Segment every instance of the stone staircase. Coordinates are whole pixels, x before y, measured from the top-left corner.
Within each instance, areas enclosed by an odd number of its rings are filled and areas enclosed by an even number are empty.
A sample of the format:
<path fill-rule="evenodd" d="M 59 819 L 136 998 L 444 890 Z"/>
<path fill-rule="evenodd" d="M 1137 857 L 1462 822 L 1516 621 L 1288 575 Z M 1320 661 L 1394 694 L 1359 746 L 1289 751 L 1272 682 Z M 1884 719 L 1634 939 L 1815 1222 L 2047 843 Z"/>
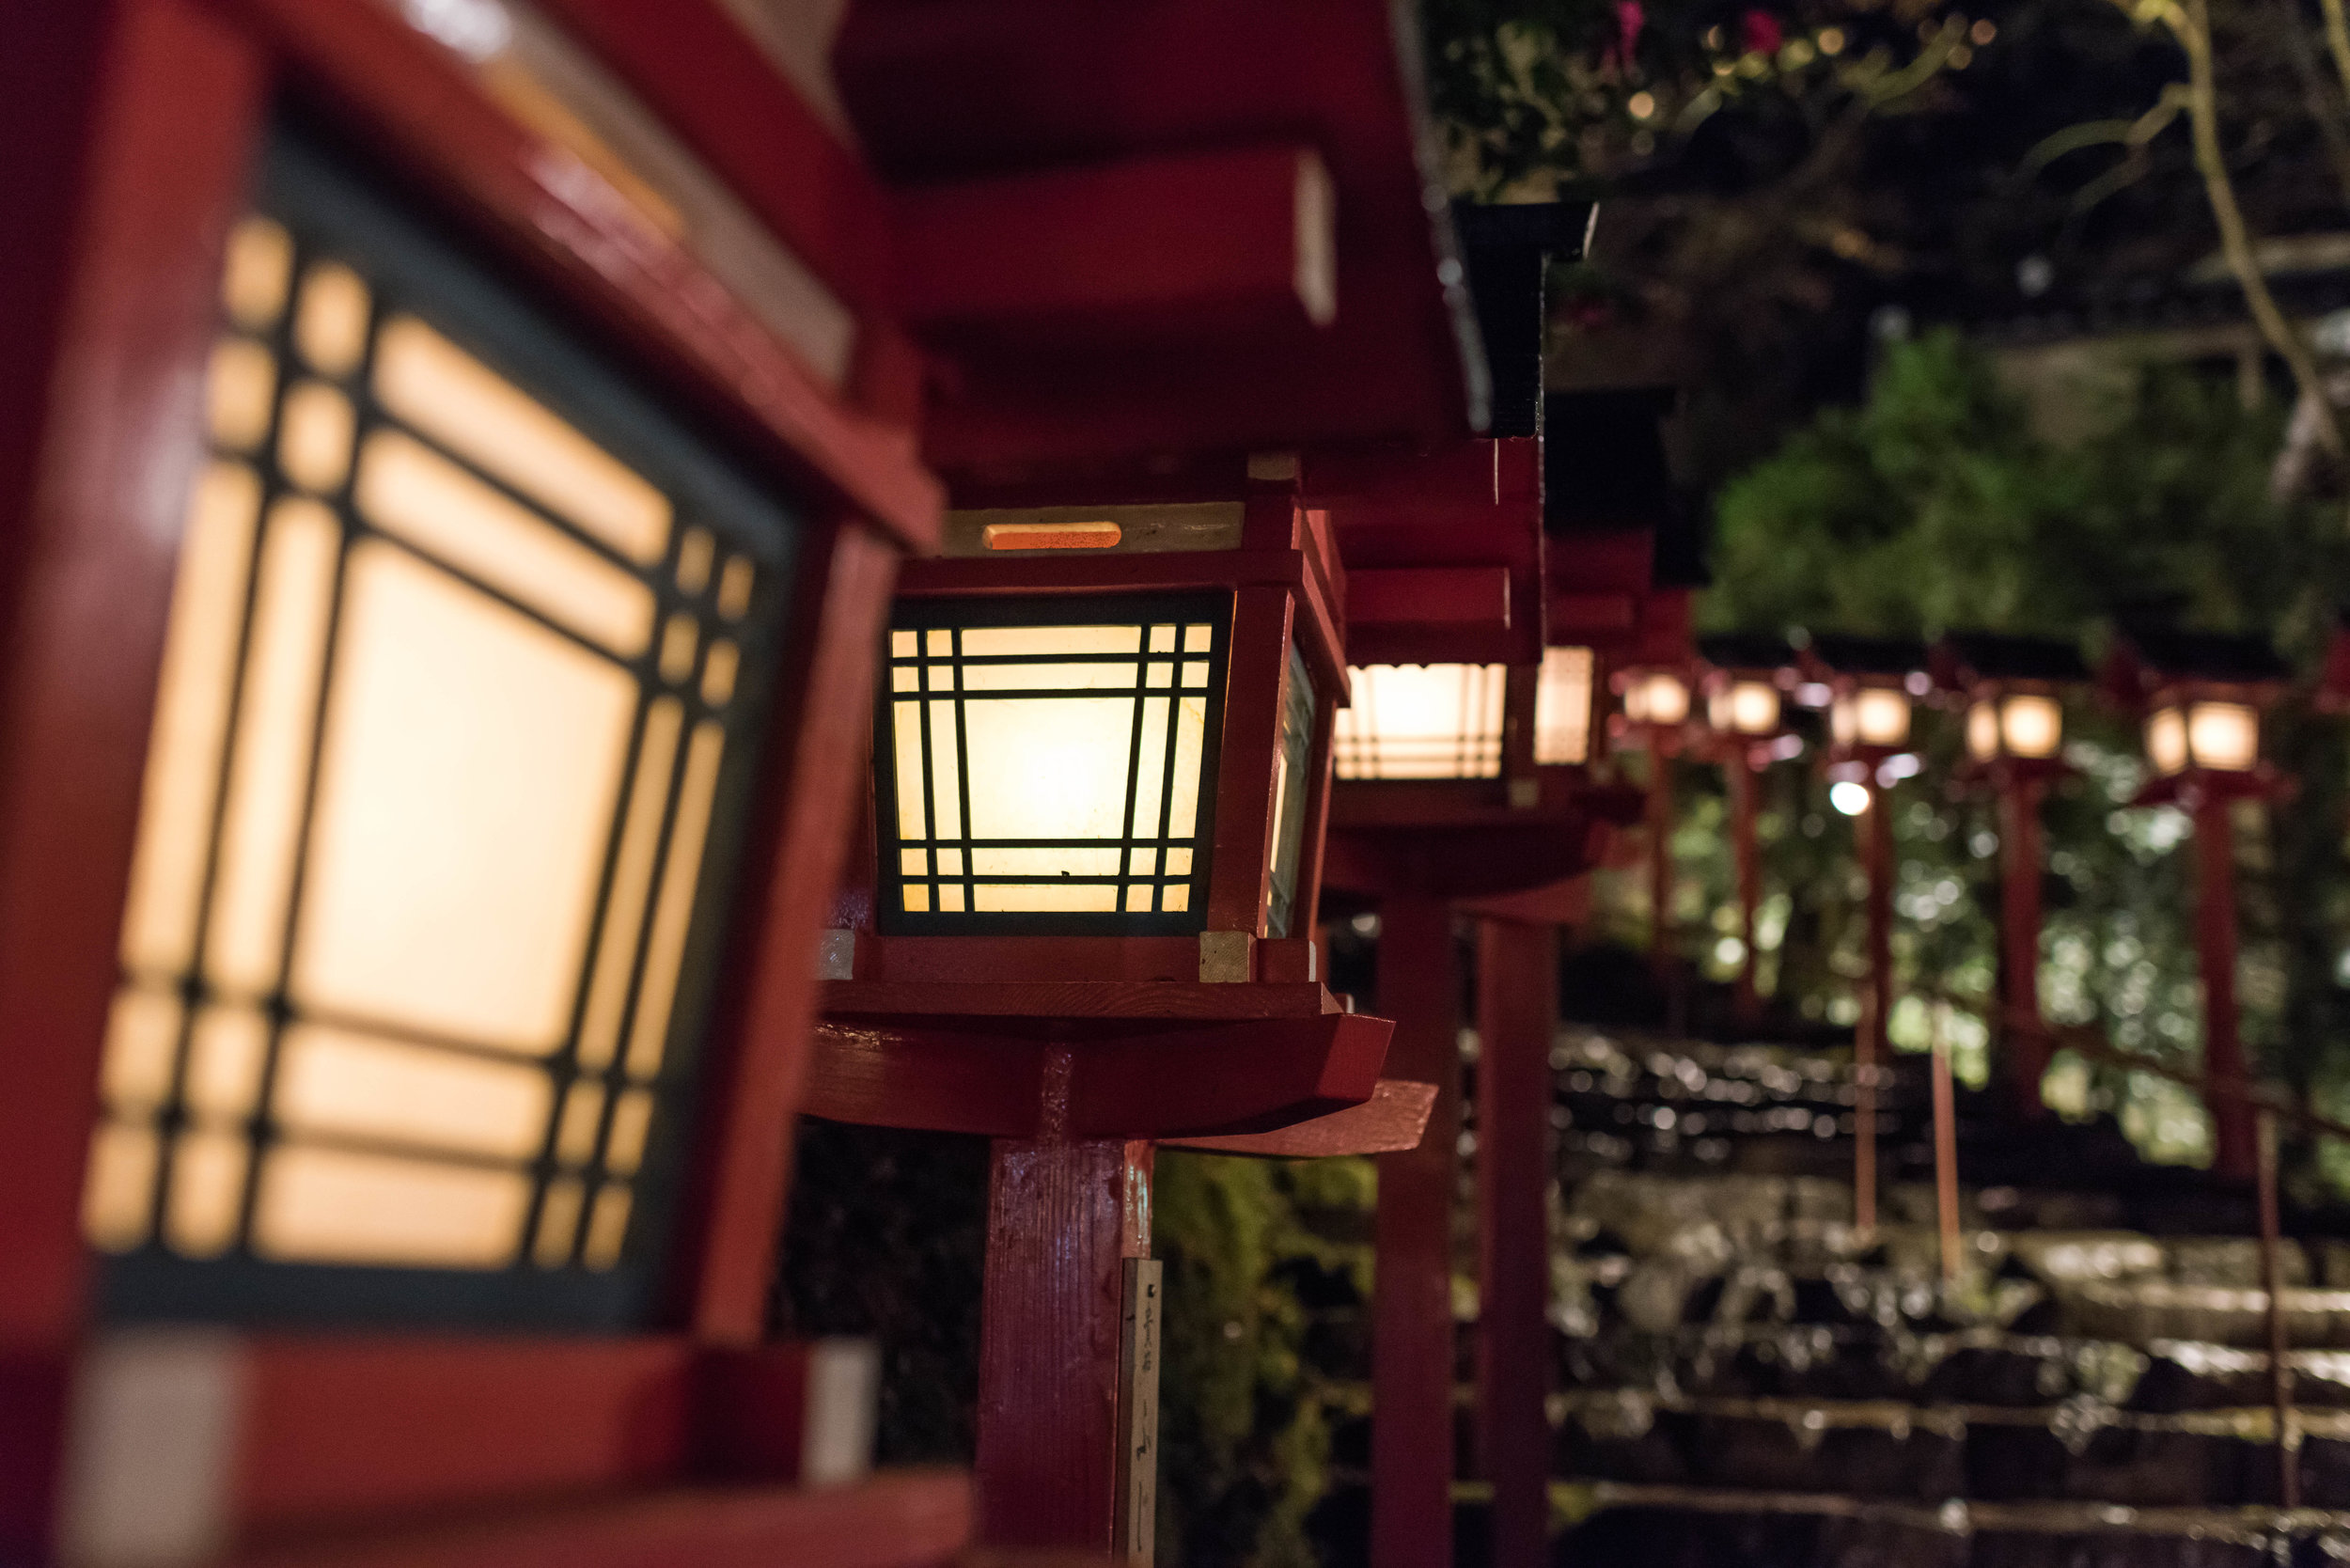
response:
<path fill-rule="evenodd" d="M 2283 1259 L 2302 1508 L 2281 1511 L 2259 1254 L 2249 1200 L 2196 1172 L 2144 1165 L 2110 1123 L 2018 1125 L 1980 1096 L 1959 1095 L 1963 1246 L 1957 1278 L 1945 1280 L 1935 1225 L 1925 1060 L 1897 1058 L 1881 1089 L 1882 1223 L 1865 1234 L 1852 1224 L 1853 1075 L 1841 1054 L 1767 1046 L 1718 1046 L 1571 1029 L 1555 1047 L 1560 1179 L 1552 1301 L 1558 1359 L 1553 1403 L 1559 1562 L 1664 1564 L 2180 1564 L 2350 1559 L 2350 1244 L 2314 1234 L 2319 1217 L 2289 1215 Z M 1476 1562 L 1472 1507 L 1463 1555 Z"/>

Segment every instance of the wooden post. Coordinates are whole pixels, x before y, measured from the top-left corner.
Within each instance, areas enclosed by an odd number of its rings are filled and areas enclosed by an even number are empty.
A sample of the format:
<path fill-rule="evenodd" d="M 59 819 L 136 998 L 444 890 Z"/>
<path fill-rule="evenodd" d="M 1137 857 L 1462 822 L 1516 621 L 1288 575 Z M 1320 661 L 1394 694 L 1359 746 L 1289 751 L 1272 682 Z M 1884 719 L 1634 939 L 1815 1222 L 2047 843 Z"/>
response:
<path fill-rule="evenodd" d="M 1480 1467 L 1493 1485 L 1493 1568 L 1538 1568 L 1547 1561 L 1547 1488 L 1552 1445 L 1546 1409 L 1552 1362 L 1546 1306 L 1549 1272 L 1548 1194 L 1554 1178 L 1549 1115 L 1553 1099 L 1549 1058 L 1556 1019 L 1557 949 L 1555 927 L 1486 917 L 1480 924 L 1478 978 L 1480 1044 L 1478 1072 L 1478 1159 L 1480 1236 L 1478 1433 Z"/>
<path fill-rule="evenodd" d="M 2049 1037 L 2042 1027 L 2037 979 L 2040 955 L 2042 854 L 2040 809 L 2045 783 L 2034 776 L 2005 779 L 1998 792 L 2002 881 L 1999 978 L 2002 1007 L 1999 1037 L 2010 1095 L 2017 1108 L 2029 1118 L 2047 1114 L 2039 1088 L 2049 1062 Z"/>
<path fill-rule="evenodd" d="M 1066 1137 L 1050 1125 L 1057 1101 L 1065 1114 L 1072 1053 L 1057 1049 L 1047 1058 L 1046 1126 L 1037 1140 L 998 1139 L 992 1155 L 975 1465 L 982 1538 L 988 1544 L 1111 1553 L 1120 1547 L 1126 1498 L 1141 1482 L 1120 1459 L 1124 1442 L 1120 1396 L 1127 1261 L 1149 1254 L 1151 1143 Z"/>
<path fill-rule="evenodd" d="M 2237 933 L 2233 876 L 2233 839 L 2229 798 L 2205 790 L 2193 805 L 2198 862 L 2197 944 L 2202 991 L 2206 1104 L 2215 1126 L 2215 1174 L 2239 1182 L 2253 1178 L 2257 1162 L 2252 1110 L 2240 1092 L 2248 1088 L 2248 1076 L 2240 1037 L 2235 989 Z"/>
<path fill-rule="evenodd" d="M 2278 1130 L 2274 1113 L 2264 1109 L 2257 1116 L 2258 1198 L 2273 1417 L 2279 1470 L 2279 1497 L 2282 1508 L 2299 1507 L 2298 1446 L 2293 1413 L 2292 1382 L 2282 1291 L 2280 1224 L 2278 1184 Z"/>
<path fill-rule="evenodd" d="M 1650 738 L 1649 767 L 1645 796 L 1652 913 L 1652 964 L 1660 984 L 1671 995 L 1675 982 L 1674 932 L 1672 919 L 1673 869 L 1670 840 L 1674 815 L 1670 760 L 1666 754 L 1661 734 L 1653 732 Z"/>
<path fill-rule="evenodd" d="M 1452 1554 L 1454 1329 L 1451 1303 L 1451 1216 L 1458 1168 L 1460 972 L 1448 904 L 1438 899 L 1393 896 L 1383 902 L 1378 949 L 1377 1007 L 1396 1024 L 1385 1071 L 1388 1076 L 1435 1085 L 1435 1105 L 1418 1148 L 1379 1157 L 1373 1316 L 1371 1560 L 1372 1568 L 1449 1568 Z"/>
<path fill-rule="evenodd" d="M 1942 1015 L 1945 1003 L 1935 1001 L 1932 1056 L 1932 1085 L 1936 1196 L 1942 1270 L 1945 1282 L 1955 1283 L 1960 1272 L 1963 1245 L 1961 1231 L 1954 1121 L 1954 1094 L 1948 1046 L 1943 1035 Z"/>
<path fill-rule="evenodd" d="M 1757 837 L 1758 773 L 1747 746 L 1740 745 L 1728 765 L 1742 955 L 1736 978 L 1733 1003 L 1735 1020 L 1742 1028 L 1752 1029 L 1761 1020 L 1761 1006 L 1757 984 L 1756 917 L 1761 896 L 1761 872 Z"/>
<path fill-rule="evenodd" d="M 1859 823 L 1866 884 L 1865 901 L 1867 973 L 1856 1044 L 1856 1225 L 1864 1231 L 1875 1224 L 1877 1172 L 1877 1072 L 1886 1048 L 1892 996 L 1890 944 L 1894 861 L 1888 808 L 1884 789 L 1872 776 L 1866 781 L 1867 804 Z"/>

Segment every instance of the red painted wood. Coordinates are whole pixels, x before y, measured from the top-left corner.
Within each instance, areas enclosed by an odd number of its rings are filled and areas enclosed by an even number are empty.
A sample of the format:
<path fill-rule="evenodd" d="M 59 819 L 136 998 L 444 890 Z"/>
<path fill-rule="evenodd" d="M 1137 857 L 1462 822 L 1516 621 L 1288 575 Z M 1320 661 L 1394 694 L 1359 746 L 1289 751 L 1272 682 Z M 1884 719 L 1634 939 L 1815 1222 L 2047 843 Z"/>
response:
<path fill-rule="evenodd" d="M 1493 1568 L 1536 1568 L 1546 1562 L 1551 1437 L 1546 1410 L 1552 1363 L 1546 1307 L 1549 1274 L 1548 1196 L 1554 1180 L 1549 1117 L 1552 1095 L 1548 1058 L 1556 1021 L 1557 944 L 1552 927 L 1488 919 L 1479 921 L 1478 979 L 1480 1045 L 1477 1079 L 1480 1265 L 1478 1430 L 1480 1465 L 1493 1486 Z"/>
<path fill-rule="evenodd" d="M 1156 1139 L 1161 1146 L 1262 1157 L 1293 1158 L 1384 1154 L 1417 1149 L 1435 1103 L 1434 1085 L 1382 1077 L 1366 1103 L 1271 1132 Z"/>
<path fill-rule="evenodd" d="M 1643 795 L 1637 790 L 1588 784 L 1579 769 L 1546 768 L 1536 771 L 1540 798 L 1532 808 L 1512 809 L 1502 780 L 1445 783 L 1355 781 L 1334 785 L 1322 878 L 1328 885 L 1370 893 L 1485 900 L 1557 886 L 1598 865 L 1616 825 L 1638 819 Z"/>
<path fill-rule="evenodd" d="M 1040 1019 L 1023 1018 L 1011 1032 L 993 1033 L 951 1017 L 918 1026 L 877 1026 L 832 1017 L 818 1026 L 815 1071 L 803 1105 L 806 1113 L 851 1122 L 1017 1137 L 1042 1137 L 1048 1122 L 1075 1137 L 1133 1138 L 1268 1132 L 1368 1101 L 1375 1090 L 1390 1027 L 1386 1020 L 1335 1012 L 1308 1019 L 1236 1020 L 1047 1044 L 1042 1036 L 1065 1032 Z M 1054 1061 L 1063 1063 L 1063 1077 L 1053 1077 Z"/>
<path fill-rule="evenodd" d="M 1731 797 L 1731 825 L 1742 952 L 1733 996 L 1734 1015 L 1742 1027 L 1750 1028 L 1760 1022 L 1762 1010 L 1756 977 L 1759 959 L 1755 931 L 1756 916 L 1762 890 L 1757 834 L 1758 771 L 1743 752 L 1731 756 L 1726 764 Z"/>
<path fill-rule="evenodd" d="M 1104 937 L 885 936 L 859 930 L 854 952 L 854 979 L 860 982 L 893 983 L 1088 981 L 1198 982 L 1199 948 L 1197 937 Z M 856 842 L 860 857 L 870 863 L 870 831 Z"/>
<path fill-rule="evenodd" d="M 910 433 L 848 409 L 690 254 L 601 182 L 577 179 L 577 158 L 541 141 L 485 98 L 454 57 L 400 23 L 394 8 L 333 0 L 232 0 L 285 51 L 287 64 L 368 133 L 376 148 L 420 176 L 621 341 L 682 384 L 709 415 L 747 435 L 759 455 L 801 487 L 819 511 L 853 510 L 917 550 L 934 544 L 942 494 L 918 463 Z"/>
<path fill-rule="evenodd" d="M 1673 904 L 1674 876 L 1671 838 L 1674 823 L 1674 803 L 1670 758 L 1653 738 L 1647 754 L 1646 811 L 1649 898 L 1652 913 L 1650 961 L 1658 981 L 1669 993 L 1674 988 L 1679 968 Z"/>
<path fill-rule="evenodd" d="M 1114 1541 L 1118 1365 L 1123 1259 L 1148 1251 L 1150 1146 L 1113 1140 L 1069 1140 L 1050 1136 L 1040 1141 L 999 1140 L 993 1151 L 983 1297 L 976 1467 L 981 1539 L 993 1544 L 1076 1548 L 1106 1553 Z"/>
<path fill-rule="evenodd" d="M 2236 989 L 2237 931 L 2234 886 L 2234 842 L 2230 802 L 2215 792 L 2199 797 L 2194 813 L 2198 882 L 2196 914 L 2197 949 L 2203 1006 L 2203 1071 L 2208 1085 L 2233 1087 L 2237 1095 L 2206 1092 L 2206 1105 L 2215 1128 L 2214 1173 L 2227 1179 L 2249 1182 L 2257 1171 L 2255 1113 L 2240 1093 L 2248 1084 L 2248 1069 L 2240 1036 Z"/>
<path fill-rule="evenodd" d="M 422 1529 L 378 1532 L 352 1539 L 325 1537 L 253 1550 L 230 1560 L 231 1568 L 945 1568 L 973 1533 L 972 1483 L 959 1471 L 884 1472 L 855 1485 L 819 1490 L 682 1490 L 615 1501 L 575 1504 Z"/>
<path fill-rule="evenodd" d="M 915 187 L 894 197 L 901 305 L 907 321 L 955 342 L 979 336 L 1028 334 L 1091 346 L 1126 337 L 1146 341 L 1171 332 L 1251 329 L 1308 323 L 1301 286 L 1301 167 L 1317 155 L 1293 144 L 1152 157 Z"/>
<path fill-rule="evenodd" d="M 1374 626 L 1382 631 L 1414 627 L 1443 632 L 1449 635 L 1476 631 L 1506 632 L 1511 626 L 1511 575 L 1505 567 L 1356 570 L 1350 575 L 1349 636 L 1357 639 Z"/>
<path fill-rule="evenodd" d="M 1281 717 L 1290 673 L 1287 655 L 1294 604 L 1290 595 L 1267 588 L 1246 588 L 1237 594 L 1228 672 L 1221 753 L 1217 764 L 1214 852 L 1206 915 L 1208 930 L 1262 934 L 1275 831 L 1274 798 Z"/>
<path fill-rule="evenodd" d="M 489 1338 L 456 1340 L 372 1336 L 257 1340 L 245 1350 L 247 1399 L 233 1485 L 234 1512 L 242 1537 L 328 1525 L 348 1527 L 422 1511 L 654 1484 L 682 1476 L 693 1445 L 693 1348 L 682 1340 L 529 1341 Z"/>
<path fill-rule="evenodd" d="M 841 297 L 870 310 L 889 310 L 894 274 L 885 196 L 877 181 L 719 7 L 707 0 L 549 0 L 548 10 L 632 86 L 695 152 L 726 180 L 783 243 Z"/>
<path fill-rule="evenodd" d="M 152 702 L 183 510 L 202 447 L 201 375 L 212 336 L 219 250 L 240 198 L 263 85 L 255 60 L 207 9 L 174 0 L 138 0 L 108 8 L 12 7 L 0 21 L 0 53 L 10 60 L 0 120 L 13 137 L 0 181 L 12 203 L 0 304 L 0 1008 L 8 1019 L 8 1091 L 0 1097 L 0 1359 L 55 1363 L 79 1332 L 86 1259 L 78 1211 Z M 43 1506 L 47 1485 L 0 1474 L 0 1521 L 20 1525 Z M 0 1440 L 0 1451 L 54 1452 L 54 1441 L 21 1434 Z"/>
<path fill-rule="evenodd" d="M 1887 1031 L 1894 998 L 1891 949 L 1892 894 L 1897 870 L 1887 794 L 1872 774 L 1866 784 L 1868 803 L 1856 823 L 1865 880 L 1866 964 L 1856 1045 L 1856 1223 L 1865 1231 L 1874 1226 L 1877 1196 L 1877 1065 L 1888 1052 Z"/>
<path fill-rule="evenodd" d="M 1371 1568 L 1448 1568 L 1452 1544 L 1450 1490 L 1454 1474 L 1451 1213 L 1457 1172 L 1461 1088 L 1457 1036 L 1461 1006 L 1461 979 L 1449 912 L 1440 900 L 1395 897 L 1383 901 L 1378 951 L 1378 1004 L 1397 1020 L 1388 1071 L 1434 1090 L 1424 1135 L 1415 1149 L 1380 1156 L 1373 1307 Z"/>
<path fill-rule="evenodd" d="M 2011 778 L 1998 792 L 2002 881 L 2000 987 L 2003 1011 L 2000 1041 L 2006 1059 L 2004 1074 L 2013 1105 L 2026 1116 L 2042 1117 L 2048 1114 L 2040 1089 L 2051 1057 L 2051 1039 L 2042 1027 L 2038 979 L 2042 925 L 2041 890 L 2043 861 L 2040 808 L 2045 790 L 2045 779 L 2026 775 Z"/>
<path fill-rule="evenodd" d="M 793 1121 L 810 1068 L 816 936 L 825 917 L 865 782 L 874 661 L 896 561 L 894 548 L 859 526 L 815 531 L 803 565 L 791 644 L 786 648 L 759 820 L 766 836 L 754 839 L 730 945 L 729 979 L 711 1034 L 703 1113 L 672 1266 L 681 1313 L 699 1336 L 718 1343 L 750 1344 L 761 1332 L 789 1184 Z"/>
<path fill-rule="evenodd" d="M 1335 691 L 1324 685 L 1317 701 L 1314 733 L 1303 786 L 1309 791 L 1302 830 L 1291 923 L 1292 933 L 1316 940 L 1316 978 L 1321 980 L 1327 954 L 1327 944 L 1317 939 L 1331 796 L 1334 787 L 1335 713 L 1347 695 L 1344 686 Z"/>
<path fill-rule="evenodd" d="M 1338 1011 L 1338 1004 L 1321 984 L 1078 981 L 909 983 L 853 980 L 823 982 L 822 1011 L 834 1019 L 1051 1018 L 1065 1035 L 1078 1031 L 1093 1020 L 1234 1020 L 1270 1018 L 1310 1018 Z"/>

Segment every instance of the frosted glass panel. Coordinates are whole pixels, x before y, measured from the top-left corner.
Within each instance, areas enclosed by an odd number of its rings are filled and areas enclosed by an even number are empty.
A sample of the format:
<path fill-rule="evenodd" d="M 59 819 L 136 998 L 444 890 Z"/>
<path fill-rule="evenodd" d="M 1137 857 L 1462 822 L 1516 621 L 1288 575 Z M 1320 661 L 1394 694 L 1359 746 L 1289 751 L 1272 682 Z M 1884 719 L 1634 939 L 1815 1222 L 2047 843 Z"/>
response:
<path fill-rule="evenodd" d="M 672 1183 L 682 1046 L 697 1022 L 710 854 L 729 815 L 738 732 L 774 657 L 780 517 L 646 401 L 589 373 L 550 384 L 567 409 L 635 410 L 599 437 L 489 364 L 565 362 L 550 337 L 515 358 L 526 307 L 474 316 L 482 353 L 444 330 L 431 291 L 368 243 L 321 247 L 301 220 L 250 217 L 227 243 L 206 420 L 214 449 L 189 499 L 119 947 L 124 974 L 108 1027 L 83 1208 L 86 1237 L 131 1272 L 225 1268 L 238 1280 L 280 1274 L 274 1264 L 592 1272 L 649 1262 L 636 1238 Z M 675 492 L 618 454 L 645 443 L 678 459 Z"/>
<path fill-rule="evenodd" d="M 1591 649 L 1577 647 L 1546 648 L 1537 684 L 1534 746 L 1535 763 L 1545 766 L 1583 764 L 1591 760 L 1590 722 L 1593 707 L 1594 661 Z"/>
<path fill-rule="evenodd" d="M 1364 666 L 1349 669 L 1352 702 L 1336 715 L 1335 761 L 1338 777 L 1348 779 L 1451 779 L 1494 777 L 1499 774 L 1506 689 L 1506 668 L 1499 665 Z"/>
<path fill-rule="evenodd" d="M 1061 605 L 1027 605 L 1033 622 L 1004 625 L 1004 607 L 972 608 L 971 623 L 893 630 L 887 692 L 928 693 L 926 700 L 886 700 L 886 757 L 890 760 L 885 866 L 895 871 L 894 914 L 932 916 L 1172 914 L 1191 909 L 1191 877 L 1160 870 L 1156 852 L 1180 844 L 1187 856 L 1203 845 L 1209 748 L 1221 702 L 1222 659 L 1214 622 L 1197 620 L 1197 601 L 1162 617 L 1154 603 L 1132 602 L 1133 619 L 1046 620 Z M 901 611 L 951 621 L 957 607 L 932 604 Z M 1149 861 L 1127 853 L 1148 847 Z"/>

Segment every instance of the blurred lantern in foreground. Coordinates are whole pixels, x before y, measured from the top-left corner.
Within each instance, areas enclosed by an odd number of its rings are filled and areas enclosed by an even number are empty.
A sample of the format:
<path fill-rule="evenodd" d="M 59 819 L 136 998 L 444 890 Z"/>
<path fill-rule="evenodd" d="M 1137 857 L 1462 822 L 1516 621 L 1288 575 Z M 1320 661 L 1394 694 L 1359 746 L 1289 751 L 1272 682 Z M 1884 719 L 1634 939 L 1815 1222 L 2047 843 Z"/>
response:
<path fill-rule="evenodd" d="M 2059 640 L 1982 634 L 1952 634 L 1936 646 L 1932 658 L 1937 682 L 1965 708 L 1967 776 L 1986 782 L 1998 796 L 2002 877 L 1998 1013 L 2006 1075 L 2013 1099 L 2029 1115 L 2044 1111 L 2039 1087 L 2048 1063 L 2048 1039 L 2041 1025 L 2038 982 L 2040 958 L 2042 855 L 2040 806 L 2049 784 L 2069 771 L 2060 759 L 2063 733 L 2062 693 L 2086 682 L 2090 675 L 2075 645 Z"/>
<path fill-rule="evenodd" d="M 1746 1027 L 1758 1023 L 1756 915 L 1762 893 L 1756 823 L 1759 775 L 1776 760 L 1794 755 L 1801 745 L 1782 726 L 1782 688 L 1794 681 L 1794 651 L 1783 639 L 1764 635 L 1737 634 L 1699 638 L 1698 651 L 1704 667 L 1700 684 L 1705 697 L 1705 748 L 1725 769 L 1731 794 L 1731 822 L 1738 899 L 1741 952 L 1734 994 L 1735 1017 Z"/>
<path fill-rule="evenodd" d="M 1536 695 L 1534 760 L 1538 766 L 1580 765 L 1592 761 L 1596 657 L 1592 648 L 1576 646 L 1546 648 L 1540 668 Z"/>
<path fill-rule="evenodd" d="M 1919 760 L 1911 749 L 1915 700 L 1932 689 L 1923 647 L 1904 640 L 1824 635 L 1813 637 L 1802 656 L 1810 682 L 1827 687 L 1830 737 L 1826 772 L 1839 794 L 1856 784 L 1865 794 L 1857 823 L 1860 855 L 1866 876 L 1866 980 L 1856 1039 L 1856 1215 L 1862 1227 L 1873 1226 L 1875 1202 L 1875 1065 L 1883 1054 L 1892 1001 L 1891 921 L 1896 864 L 1883 789 L 1919 771 Z"/>
<path fill-rule="evenodd" d="M 2237 947 L 2232 822 L 2236 802 L 2275 799 L 2284 783 L 2261 757 L 2261 715 L 2283 691 L 2292 672 L 2264 638 L 2141 630 L 2119 637 L 2100 677 L 2110 695 L 2142 713 L 2144 745 L 2154 776 L 2136 799 L 2137 806 L 2174 805 L 2193 817 L 2198 859 L 2197 941 L 2203 1003 L 2205 1103 L 2215 1128 L 2214 1169 L 2229 1179 L 2249 1180 L 2257 1166 L 2256 1130 L 2235 993 Z"/>
<path fill-rule="evenodd" d="M 1651 959 L 1660 981 L 1671 992 L 1675 979 L 1675 938 L 1672 905 L 1674 883 L 1670 839 L 1675 816 L 1671 767 L 1688 737 L 1693 713 L 1696 671 L 1684 659 L 1634 663 L 1615 672 L 1612 682 L 1622 702 L 1613 729 L 1621 747 L 1646 751 L 1648 758 L 1646 787 L 1652 932 Z"/>

